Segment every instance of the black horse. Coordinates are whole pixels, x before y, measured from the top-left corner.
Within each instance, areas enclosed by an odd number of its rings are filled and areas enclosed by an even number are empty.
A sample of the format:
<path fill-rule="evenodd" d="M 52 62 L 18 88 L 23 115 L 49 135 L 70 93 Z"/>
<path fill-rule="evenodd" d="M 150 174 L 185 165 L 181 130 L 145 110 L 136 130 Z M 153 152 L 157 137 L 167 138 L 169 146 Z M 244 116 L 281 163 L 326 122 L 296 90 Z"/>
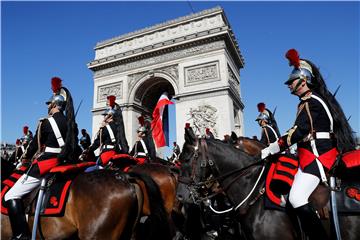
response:
<path fill-rule="evenodd" d="M 180 158 L 183 161 L 187 161 L 191 162 L 193 178 L 198 187 L 207 185 L 212 181 L 217 181 L 222 189 L 230 200 L 233 206 L 228 210 L 235 212 L 243 232 L 247 239 L 298 239 L 300 237 L 293 225 L 289 216 L 285 211 L 271 210 L 265 210 L 263 202 L 263 191 L 266 173 L 268 165 L 257 156 L 252 156 L 238 149 L 231 144 L 224 143 L 218 140 L 202 139 L 197 139 L 190 128 L 185 130 L 185 141 Z M 358 227 L 360 223 L 360 216 L 340 216 L 340 222 L 343 239 L 360 239 L 360 231 Z"/>
<path fill-rule="evenodd" d="M 236 239 L 242 239 L 238 221 L 234 221 L 233 213 L 228 213 L 219 215 L 215 213 L 209 208 L 208 203 L 203 202 L 198 200 L 198 191 L 202 191 L 194 184 L 193 163 L 190 158 L 179 158 L 181 165 L 181 169 L 178 182 L 177 195 L 178 204 L 175 212 L 179 214 L 175 215 L 176 219 L 175 223 L 185 239 L 196 240 L 229 239 L 227 240 Z M 213 204 L 217 205 L 218 208 L 227 208 L 229 203 L 227 197 L 223 194 L 215 194 L 213 198 L 209 201 Z M 216 184 L 212 184 L 212 188 L 215 190 L 218 186 Z"/>

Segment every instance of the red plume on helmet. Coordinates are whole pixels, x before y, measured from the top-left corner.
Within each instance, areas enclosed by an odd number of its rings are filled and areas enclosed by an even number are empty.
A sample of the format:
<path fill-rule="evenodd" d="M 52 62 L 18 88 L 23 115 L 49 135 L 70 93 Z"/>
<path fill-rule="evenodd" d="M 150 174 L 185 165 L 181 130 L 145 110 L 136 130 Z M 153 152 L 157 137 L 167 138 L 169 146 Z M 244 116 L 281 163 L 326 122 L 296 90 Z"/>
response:
<path fill-rule="evenodd" d="M 144 116 L 142 115 L 138 117 L 139 124 L 142 126 L 144 126 L 145 122 Z"/>
<path fill-rule="evenodd" d="M 51 86 L 52 90 L 54 93 L 58 93 L 62 87 L 62 80 L 58 77 L 53 77 L 51 80 Z"/>
<path fill-rule="evenodd" d="M 290 66 L 294 66 L 295 68 L 299 68 L 300 66 L 300 60 L 299 55 L 297 51 L 298 50 L 292 49 L 291 49 L 287 51 L 286 55 L 285 55 L 288 60 L 289 60 L 289 64 Z"/>
<path fill-rule="evenodd" d="M 29 127 L 28 126 L 24 126 L 23 129 L 24 136 L 25 135 L 29 134 L 28 133 Z"/>
<path fill-rule="evenodd" d="M 263 112 L 264 111 L 266 107 L 265 103 L 261 102 L 262 103 L 258 103 L 257 106 L 259 112 Z"/>
<path fill-rule="evenodd" d="M 116 98 L 116 96 L 112 95 L 108 96 L 107 97 L 107 98 L 109 102 L 108 103 L 110 107 L 114 107 Z"/>
<path fill-rule="evenodd" d="M 190 123 L 186 123 L 185 126 L 186 129 L 190 128 Z"/>

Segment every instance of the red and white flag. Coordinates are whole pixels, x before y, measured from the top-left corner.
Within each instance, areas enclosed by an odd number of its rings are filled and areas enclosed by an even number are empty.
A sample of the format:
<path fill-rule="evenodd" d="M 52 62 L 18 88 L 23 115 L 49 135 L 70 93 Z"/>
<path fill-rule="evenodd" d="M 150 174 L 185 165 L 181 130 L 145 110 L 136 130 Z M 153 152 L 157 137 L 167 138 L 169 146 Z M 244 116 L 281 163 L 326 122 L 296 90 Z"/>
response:
<path fill-rule="evenodd" d="M 152 133 L 153 138 L 156 146 L 158 148 L 166 146 L 165 135 L 163 129 L 162 119 L 163 117 L 163 113 L 165 106 L 169 104 L 174 104 L 169 99 L 167 95 L 167 93 L 163 93 L 160 97 L 154 110 L 152 115 L 153 119 L 151 123 Z"/>

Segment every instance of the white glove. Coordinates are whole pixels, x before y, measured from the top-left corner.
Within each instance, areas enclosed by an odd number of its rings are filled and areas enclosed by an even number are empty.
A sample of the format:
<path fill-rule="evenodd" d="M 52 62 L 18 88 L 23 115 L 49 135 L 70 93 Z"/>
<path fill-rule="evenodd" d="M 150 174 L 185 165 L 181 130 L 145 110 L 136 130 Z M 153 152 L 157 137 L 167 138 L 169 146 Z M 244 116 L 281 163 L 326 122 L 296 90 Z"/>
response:
<path fill-rule="evenodd" d="M 261 159 L 264 159 L 270 155 L 276 154 L 276 153 L 280 152 L 280 148 L 277 142 L 277 141 L 270 144 L 270 145 L 262 150 L 261 151 Z"/>

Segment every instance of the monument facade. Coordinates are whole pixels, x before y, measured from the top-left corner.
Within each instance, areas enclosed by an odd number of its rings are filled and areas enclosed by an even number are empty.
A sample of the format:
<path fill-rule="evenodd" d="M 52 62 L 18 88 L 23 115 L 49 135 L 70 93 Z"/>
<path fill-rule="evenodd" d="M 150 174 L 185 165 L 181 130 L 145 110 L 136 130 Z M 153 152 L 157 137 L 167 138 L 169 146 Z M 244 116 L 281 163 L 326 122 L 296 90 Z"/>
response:
<path fill-rule="evenodd" d="M 130 145 L 134 144 L 138 122 L 137 118 L 142 114 L 150 117 L 160 95 L 166 91 L 175 103 L 176 115 L 176 131 L 177 141 L 181 147 L 183 140 L 185 122 L 190 122 L 196 133 L 204 134 L 205 128 L 210 128 L 216 137 L 222 139 L 224 134 L 230 134 L 233 130 L 239 135 L 243 135 L 243 104 L 240 93 L 240 70 L 244 65 L 244 60 L 240 52 L 237 42 L 222 8 L 216 7 L 143 29 L 100 42 L 95 46 L 95 59 L 88 64 L 88 68 L 93 71 L 94 81 L 93 119 L 92 133 L 96 133 L 102 119 L 101 114 L 105 108 L 106 96 L 115 95 L 119 104 L 122 108 L 127 137 Z"/>

